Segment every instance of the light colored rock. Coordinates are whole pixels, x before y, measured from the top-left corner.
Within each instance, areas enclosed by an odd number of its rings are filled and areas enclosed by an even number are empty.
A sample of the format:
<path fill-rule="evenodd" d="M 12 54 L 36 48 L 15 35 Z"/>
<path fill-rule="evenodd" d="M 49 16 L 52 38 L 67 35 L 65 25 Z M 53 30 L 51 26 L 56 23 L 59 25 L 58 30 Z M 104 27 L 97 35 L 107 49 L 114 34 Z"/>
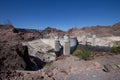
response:
<path fill-rule="evenodd" d="M 92 77 L 94 78 L 98 76 L 94 75 Z"/>
<path fill-rule="evenodd" d="M 56 59 L 56 54 L 53 52 L 48 52 L 50 53 L 45 53 L 43 56 L 43 61 L 48 62 L 55 61 Z"/>
<path fill-rule="evenodd" d="M 114 44 L 114 42 L 119 41 L 120 41 L 120 37 L 119 36 L 105 37 L 100 37 L 100 38 L 96 36 L 96 38 L 94 38 L 96 40 L 94 40 L 93 39 L 93 37 L 86 37 L 86 38 L 85 40 L 85 36 L 81 37 L 77 37 L 79 43 L 83 45 L 85 45 L 85 41 L 86 42 L 92 43 L 94 44 L 91 44 L 89 45 L 99 46 L 112 47 Z M 94 43 L 92 42 L 94 41 L 94 42 Z"/>

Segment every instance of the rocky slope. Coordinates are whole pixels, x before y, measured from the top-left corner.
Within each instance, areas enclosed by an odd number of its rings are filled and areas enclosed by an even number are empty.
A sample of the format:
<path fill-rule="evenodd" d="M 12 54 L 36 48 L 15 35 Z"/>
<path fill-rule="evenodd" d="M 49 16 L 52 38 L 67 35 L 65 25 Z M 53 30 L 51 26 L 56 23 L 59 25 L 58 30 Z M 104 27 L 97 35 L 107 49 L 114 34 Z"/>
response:
<path fill-rule="evenodd" d="M 116 24 L 109 26 L 95 26 L 80 28 L 74 28 L 70 29 L 66 32 L 61 30 L 59 30 L 55 28 L 48 27 L 43 30 L 40 31 L 32 29 L 25 29 L 15 28 L 11 25 L 0 25 L 0 41 L 5 41 L 18 40 L 16 41 L 21 40 L 31 40 L 41 38 L 48 38 L 56 36 L 56 35 L 61 36 L 65 35 L 66 34 L 71 36 L 75 36 L 77 37 L 85 35 L 89 36 L 94 35 L 96 35 L 98 37 L 113 36 L 120 36 L 120 23 L 116 23 Z"/>
<path fill-rule="evenodd" d="M 45 29 L 40 31 L 33 29 L 27 29 L 15 28 L 14 26 L 10 25 L 0 25 L 0 40 L 1 42 L 6 41 L 19 41 L 23 40 L 21 41 L 26 40 L 31 40 L 41 38 L 48 38 L 56 36 L 55 35 L 62 36 L 66 33 L 65 32 L 61 30 L 59 30 L 55 28 L 51 28 L 49 27 Z"/>
<path fill-rule="evenodd" d="M 69 30 L 68 30 L 67 34 L 71 35 L 72 36 L 78 36 L 76 37 L 86 35 L 88 35 L 86 36 L 95 35 L 98 37 L 112 36 L 120 36 L 120 23 L 116 23 L 116 24 L 109 26 L 95 26 L 80 28 L 73 28 Z"/>
<path fill-rule="evenodd" d="M 117 36 L 120 36 L 120 22 L 118 23 L 117 23 L 112 26 L 113 34 Z"/>
<path fill-rule="evenodd" d="M 56 36 L 62 36 L 66 33 L 64 31 L 56 29 L 57 28 L 46 27 L 48 28 L 45 28 L 42 32 L 44 38 L 48 38 Z"/>
<path fill-rule="evenodd" d="M 38 31 L 35 31 L 33 30 L 32 32 L 31 31 L 26 31 L 25 29 L 18 29 L 13 27 L 12 25 L 0 25 L 0 40 L 2 43 L 3 41 L 20 41 L 20 40 L 32 40 L 37 38 L 41 38 L 43 36 Z M 34 31 L 34 32 L 33 31 Z"/>
<path fill-rule="evenodd" d="M 31 71 L 25 72 L 27 71 L 21 71 L 23 76 L 22 75 L 22 79 L 20 78 L 17 80 L 23 80 L 24 77 L 24 80 L 119 80 L 120 78 L 120 55 L 116 55 L 114 56 L 102 56 L 97 58 L 93 60 L 87 61 L 81 60 L 78 58 L 74 56 L 69 56 L 60 58 L 56 61 L 55 61 L 52 63 L 47 64 L 43 69 L 36 71 Z"/>
<path fill-rule="evenodd" d="M 26 49 L 27 49 L 26 47 L 19 44 L 17 44 L 13 42 L 9 43 L 0 43 L 0 80 L 6 80 L 4 79 L 8 80 L 10 76 L 11 77 L 19 76 L 22 74 L 18 74 L 14 71 L 16 70 L 20 70 L 31 69 L 31 66 L 35 66 L 33 65 L 35 64 L 30 61 L 30 57 L 29 56 L 27 52 L 26 54 Z M 25 58 L 27 59 L 27 64 L 26 62 Z"/>

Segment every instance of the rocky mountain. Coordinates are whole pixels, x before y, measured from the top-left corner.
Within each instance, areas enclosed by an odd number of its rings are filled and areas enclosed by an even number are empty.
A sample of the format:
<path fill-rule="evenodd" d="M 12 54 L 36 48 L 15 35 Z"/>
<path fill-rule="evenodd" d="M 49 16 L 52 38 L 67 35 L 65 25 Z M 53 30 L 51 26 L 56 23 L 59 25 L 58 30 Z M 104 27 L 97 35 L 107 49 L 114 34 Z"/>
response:
<path fill-rule="evenodd" d="M 10 25 L 0 25 L 0 41 L 13 41 L 18 40 L 16 41 L 25 40 L 32 40 L 37 38 L 41 38 L 42 36 L 42 34 L 35 30 L 21 29 L 14 28 L 14 26 Z"/>
<path fill-rule="evenodd" d="M 90 36 L 91 35 L 95 35 L 99 37 L 101 37 L 105 36 L 103 37 L 108 36 L 112 36 L 113 34 L 111 32 L 111 27 L 105 26 L 95 26 L 91 27 L 79 28 L 74 29 L 76 28 L 74 28 L 70 29 L 68 32 L 69 35 L 72 36 L 76 36 L 76 37 L 85 35 Z"/>
<path fill-rule="evenodd" d="M 96 35 L 98 37 L 113 36 L 120 36 L 120 22 L 113 25 L 109 26 L 98 26 L 100 25 L 95 26 L 80 28 L 74 28 L 70 29 L 66 32 L 55 28 L 48 27 L 43 30 L 39 31 L 40 30 L 31 29 L 27 29 L 15 28 L 14 26 L 10 25 L 0 25 L 0 41 L 9 41 L 13 40 L 11 41 L 18 40 L 16 41 L 23 40 L 31 40 L 41 38 L 48 38 L 53 37 L 57 35 L 58 36 L 62 36 L 66 34 L 72 36 L 81 37 L 79 36 L 88 35 L 86 36 Z"/>
<path fill-rule="evenodd" d="M 15 28 L 14 26 L 10 25 L 0 25 L 0 41 L 3 41 L 1 42 L 6 41 L 13 41 L 18 40 L 16 41 L 27 40 L 31 40 L 41 38 L 48 38 L 56 36 L 54 35 L 62 36 L 66 33 L 65 32 L 61 30 L 55 29 L 57 28 L 52 28 L 48 27 L 43 30 L 28 29 Z"/>
<path fill-rule="evenodd" d="M 113 36 L 120 36 L 120 23 L 116 23 L 116 24 L 109 26 L 95 26 L 80 28 L 73 28 L 69 30 L 68 30 L 67 34 L 71 36 L 76 36 L 76 37 L 85 35 L 89 36 L 92 35 L 96 35 L 98 37 Z"/>
<path fill-rule="evenodd" d="M 117 23 L 113 25 L 112 24 L 113 35 L 118 36 L 120 36 L 120 22 L 118 23 Z"/>
<path fill-rule="evenodd" d="M 57 35 L 58 36 L 62 36 L 66 33 L 64 31 L 56 29 L 57 28 L 46 27 L 48 28 L 45 28 L 42 32 L 44 38 L 46 38 L 53 37 Z"/>

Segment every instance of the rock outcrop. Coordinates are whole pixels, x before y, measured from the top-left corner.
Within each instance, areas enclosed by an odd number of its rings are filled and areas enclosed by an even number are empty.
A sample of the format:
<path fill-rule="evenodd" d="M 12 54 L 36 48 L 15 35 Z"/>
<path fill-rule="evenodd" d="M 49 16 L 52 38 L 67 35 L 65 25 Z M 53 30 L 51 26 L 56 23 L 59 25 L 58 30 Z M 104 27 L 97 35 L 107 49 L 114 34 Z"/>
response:
<path fill-rule="evenodd" d="M 25 29 L 17 29 L 17 28 L 15 28 L 12 25 L 0 25 L 0 40 L 2 43 L 3 41 L 20 41 L 20 40 L 33 40 L 33 39 L 41 38 L 42 37 L 41 33 L 38 32 L 38 31 L 35 31 L 34 30 L 32 31 L 32 30 L 27 30 L 27 31 Z M 33 31 L 34 31 L 34 32 Z"/>
<path fill-rule="evenodd" d="M 17 70 L 36 70 L 37 68 L 37 67 L 34 62 L 32 62 L 28 53 L 28 49 L 27 46 L 23 46 L 20 44 L 18 44 L 14 42 L 10 43 L 0 43 L 0 79 L 3 80 L 7 79 L 8 80 L 10 76 L 19 76 L 19 74 L 17 75 L 18 74 L 14 71 Z"/>

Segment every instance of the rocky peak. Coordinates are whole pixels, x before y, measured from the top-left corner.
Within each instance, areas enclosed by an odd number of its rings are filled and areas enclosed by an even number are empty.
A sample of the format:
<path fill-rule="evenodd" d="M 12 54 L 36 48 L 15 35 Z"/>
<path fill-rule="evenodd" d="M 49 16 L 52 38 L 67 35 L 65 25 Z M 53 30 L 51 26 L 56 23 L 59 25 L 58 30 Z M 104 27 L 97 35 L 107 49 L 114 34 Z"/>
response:
<path fill-rule="evenodd" d="M 115 24 L 114 23 L 113 27 L 120 27 L 120 22 L 119 22 Z"/>
<path fill-rule="evenodd" d="M 66 33 L 64 31 L 54 28 L 48 27 L 46 28 L 42 31 L 42 33 L 44 38 L 48 38 L 53 37 L 57 35 L 58 36 L 62 36 Z"/>

